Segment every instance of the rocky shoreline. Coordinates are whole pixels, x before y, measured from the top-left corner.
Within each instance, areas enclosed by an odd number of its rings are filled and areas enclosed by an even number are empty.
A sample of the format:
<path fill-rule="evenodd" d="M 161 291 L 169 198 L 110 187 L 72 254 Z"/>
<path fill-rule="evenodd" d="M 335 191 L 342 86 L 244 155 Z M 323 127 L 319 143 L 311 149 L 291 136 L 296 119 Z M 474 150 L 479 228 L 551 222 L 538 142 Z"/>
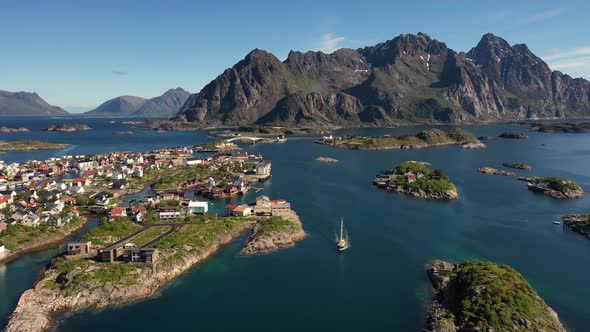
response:
<path fill-rule="evenodd" d="M 527 164 L 518 162 L 514 162 L 516 163 L 503 163 L 502 165 L 506 167 L 523 170 L 533 170 L 533 167 Z"/>
<path fill-rule="evenodd" d="M 22 127 L 16 128 L 11 128 L 3 126 L 1 127 L 0 128 L 0 133 L 5 133 L 22 132 L 29 132 L 30 130 L 26 128 Z"/>
<path fill-rule="evenodd" d="M 90 130 L 94 129 L 85 124 L 65 123 L 67 124 L 53 125 L 52 125 L 48 127 L 43 129 L 43 130 L 47 131 L 62 132 L 68 132 L 83 131 Z"/>
<path fill-rule="evenodd" d="M 306 235 L 299 217 L 296 213 L 293 212 L 289 214 L 281 217 L 293 223 L 295 227 L 292 229 L 286 231 L 272 232 L 259 236 L 258 235 L 262 226 L 257 224 L 253 227 L 252 234 L 244 247 L 240 252 L 245 255 L 263 254 L 294 246 L 296 242 L 302 240 Z"/>
<path fill-rule="evenodd" d="M 590 240 L 590 215 L 578 214 L 570 214 L 561 217 L 565 225 L 566 226 L 573 231 L 585 237 Z"/>
<path fill-rule="evenodd" d="M 66 148 L 71 146 L 69 144 L 53 143 L 46 142 L 40 141 L 0 141 L 0 154 L 4 152 L 13 151 L 33 151 L 42 150 L 61 149 Z"/>
<path fill-rule="evenodd" d="M 318 157 L 314 160 L 324 163 L 336 163 L 340 161 L 338 160 L 333 158 L 327 157 Z"/>
<path fill-rule="evenodd" d="M 547 331 L 566 332 L 556 312 L 543 301 L 518 272 L 506 266 L 474 261 L 469 261 L 462 263 L 452 263 L 440 260 L 435 260 L 430 265 L 427 272 L 434 291 L 434 296 L 428 310 L 427 320 L 424 331 L 440 332 L 475 331 Z M 517 300 L 525 304 L 515 303 Z M 529 306 L 525 309 L 521 307 L 525 305 Z M 463 305 L 467 302 L 468 306 Z"/>
<path fill-rule="evenodd" d="M 211 246 L 201 250 L 188 246 L 184 246 L 185 253 L 171 265 L 147 267 L 141 268 L 139 273 L 133 276 L 135 283 L 122 286 L 117 283 L 107 282 L 103 284 L 96 280 L 85 281 L 82 285 L 83 291 L 70 294 L 63 290 L 47 287 L 47 283 L 51 283 L 60 278 L 60 273 L 51 267 L 44 272 L 40 280 L 35 287 L 24 292 L 9 320 L 5 332 L 40 332 L 49 330 L 55 322 L 55 318 L 62 313 L 90 309 L 99 309 L 136 302 L 152 296 L 164 285 L 204 260 L 224 246 L 236 240 L 247 230 L 252 230 L 253 234 L 247 241 L 242 251 L 245 255 L 268 253 L 283 248 L 289 247 L 305 237 L 301 222 L 298 216 L 294 212 L 290 215 L 282 217 L 295 225 L 295 231 L 286 233 L 275 233 L 262 237 L 255 236 L 259 230 L 258 222 L 245 222 L 233 229 L 229 233 L 218 236 Z M 165 250 L 164 257 L 170 257 L 174 255 L 175 251 Z"/>
<path fill-rule="evenodd" d="M 514 176 L 517 174 L 516 173 L 508 171 L 501 170 L 490 167 L 480 167 L 478 170 L 478 172 L 491 175 L 508 176 Z"/>
<path fill-rule="evenodd" d="M 579 123 L 523 123 L 523 125 L 529 128 L 534 131 L 546 133 L 590 133 L 590 122 L 581 122 Z"/>
<path fill-rule="evenodd" d="M 506 131 L 508 132 L 504 132 L 498 136 L 502 138 L 513 139 L 526 139 L 530 138 L 525 134 L 520 132 L 512 131 Z"/>
<path fill-rule="evenodd" d="M 519 177 L 518 179 L 527 183 L 528 189 L 535 192 L 539 192 L 556 199 L 575 199 L 584 197 L 584 190 L 577 184 L 570 180 L 561 178 L 550 177 L 546 178 L 534 176 L 529 177 Z"/>
<path fill-rule="evenodd" d="M 458 200 L 459 196 L 456 188 L 449 190 L 441 192 L 429 190 L 422 190 L 404 186 L 398 185 L 389 187 L 388 186 L 388 190 L 398 193 L 402 193 L 410 197 L 418 199 L 435 200 Z"/>

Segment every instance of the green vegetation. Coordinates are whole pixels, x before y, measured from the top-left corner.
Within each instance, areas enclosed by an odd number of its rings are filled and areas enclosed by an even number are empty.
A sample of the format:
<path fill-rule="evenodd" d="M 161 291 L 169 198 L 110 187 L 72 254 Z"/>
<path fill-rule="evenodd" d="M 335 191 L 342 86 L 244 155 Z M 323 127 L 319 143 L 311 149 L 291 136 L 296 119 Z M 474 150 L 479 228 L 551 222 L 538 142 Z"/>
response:
<path fill-rule="evenodd" d="M 461 329 L 477 329 L 483 331 L 493 330 L 498 331 L 557 331 L 558 322 L 549 315 L 543 301 L 520 274 L 508 266 L 476 261 L 467 261 L 459 265 L 453 280 L 455 297 L 452 311 Z M 528 322 L 529 328 L 522 326 L 523 322 Z M 521 328 L 515 330 L 514 327 L 520 324 Z"/>
<path fill-rule="evenodd" d="M 404 162 L 396 167 L 394 170 L 395 177 L 394 184 L 402 186 L 405 188 L 411 188 L 424 191 L 443 192 L 455 189 L 455 186 L 450 179 L 439 170 L 438 169 L 433 171 L 428 168 L 425 164 L 414 162 Z M 413 182 L 409 182 L 408 178 L 405 174 L 411 171 L 418 178 Z"/>
<path fill-rule="evenodd" d="M 326 142 L 341 148 L 365 150 L 390 149 L 413 148 L 419 148 L 439 145 L 462 144 L 469 142 L 476 142 L 477 138 L 465 130 L 458 128 L 454 128 L 445 131 L 438 129 L 431 129 L 420 132 L 416 135 L 394 136 L 371 136 L 367 137 L 349 136 L 339 138 Z"/>
<path fill-rule="evenodd" d="M 191 251 L 195 249 L 199 250 L 203 250 L 214 244 L 219 237 L 232 232 L 243 225 L 249 219 L 239 218 L 220 218 L 214 222 L 198 223 L 183 226 L 175 232 L 166 236 L 152 246 L 162 249 L 174 249 L 176 252 L 160 261 L 158 266 L 166 268 L 174 265 L 183 260 L 187 252 Z"/>
<path fill-rule="evenodd" d="M 128 241 L 140 247 L 144 246 L 158 237 L 162 235 L 172 228 L 169 226 L 156 226 L 150 228 L 134 237 Z"/>
<path fill-rule="evenodd" d="M 83 240 L 86 241 L 92 241 L 93 244 L 100 245 L 108 245 L 126 237 L 141 229 L 141 226 L 134 224 L 128 217 L 121 217 L 114 220 L 110 220 L 103 218 L 100 225 L 91 229 L 84 235 Z"/>
<path fill-rule="evenodd" d="M 68 144 L 60 144 L 40 141 L 28 140 L 24 140 L 22 141 L 0 141 L 0 151 L 19 151 L 32 150 L 55 149 L 60 149 L 65 148 L 69 146 Z"/>
<path fill-rule="evenodd" d="M 140 272 L 140 268 L 128 264 L 106 263 L 97 263 L 87 259 L 76 259 L 72 260 L 62 257 L 55 258 L 50 267 L 56 271 L 58 275 L 55 279 L 47 280 L 42 284 L 46 288 L 64 291 L 66 295 L 73 295 L 79 292 L 81 287 L 87 290 L 93 290 L 103 286 L 108 283 L 115 283 L 119 285 L 132 285 L 138 282 L 136 277 Z"/>
<path fill-rule="evenodd" d="M 544 183 L 545 181 L 549 187 L 550 188 L 554 190 L 562 192 L 578 190 L 579 188 L 580 187 L 571 181 L 563 178 L 555 177 L 548 177 L 543 179 Z"/>
<path fill-rule="evenodd" d="M 92 205 L 96 204 L 96 201 L 92 198 L 87 195 L 81 194 L 77 194 L 75 198 L 76 198 L 76 200 L 75 204 L 79 206 Z"/>
<path fill-rule="evenodd" d="M 156 190 L 177 190 L 184 183 L 196 179 L 205 180 L 209 177 L 214 178 L 218 182 L 228 173 L 221 170 L 209 171 L 203 164 L 191 167 L 185 167 L 178 169 L 173 173 L 164 175 L 154 182 L 153 187 Z"/>
<path fill-rule="evenodd" d="M 265 218 L 258 220 L 259 230 L 255 233 L 255 237 L 261 237 L 273 233 L 293 233 L 298 230 L 297 226 L 292 222 L 288 220 L 284 219 L 280 217 L 275 216 L 270 218 Z"/>
<path fill-rule="evenodd" d="M 184 250 L 182 246 L 187 245 L 203 249 L 209 246 L 221 235 L 228 233 L 245 222 L 245 218 L 221 218 L 211 223 L 197 223 L 183 226 L 177 231 L 163 238 L 153 246 L 163 249 L 169 249 L 174 248 L 180 250 Z"/>
<path fill-rule="evenodd" d="M 73 230 L 83 225 L 84 219 L 79 217 L 74 217 L 71 222 L 63 225 L 59 228 L 55 229 L 44 223 L 36 227 L 32 227 L 15 224 L 10 224 L 5 230 L 0 233 L 0 245 L 4 245 L 9 250 L 13 251 L 27 247 L 37 245 L 46 240 L 50 241 L 64 236 Z"/>
<path fill-rule="evenodd" d="M 513 163 L 503 163 L 503 167 L 504 166 L 517 169 L 526 170 L 532 170 L 533 168 L 533 167 L 525 163 L 519 162 L 515 162 Z"/>

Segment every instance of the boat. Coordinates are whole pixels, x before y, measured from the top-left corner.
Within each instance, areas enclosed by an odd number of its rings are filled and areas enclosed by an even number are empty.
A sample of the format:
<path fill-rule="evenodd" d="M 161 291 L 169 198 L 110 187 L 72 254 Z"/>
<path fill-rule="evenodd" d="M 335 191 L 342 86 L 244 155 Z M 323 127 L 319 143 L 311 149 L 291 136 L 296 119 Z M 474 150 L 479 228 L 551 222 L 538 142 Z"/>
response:
<path fill-rule="evenodd" d="M 554 221 L 553 220 L 553 224 L 559 225 L 560 223 L 561 225 L 561 221 L 556 221 L 558 220 Z"/>
<path fill-rule="evenodd" d="M 337 248 L 339 251 L 343 251 L 349 248 L 349 243 L 346 235 L 346 237 L 345 238 L 343 222 L 343 218 L 341 218 L 341 222 L 340 233 L 339 239 L 337 243 Z"/>

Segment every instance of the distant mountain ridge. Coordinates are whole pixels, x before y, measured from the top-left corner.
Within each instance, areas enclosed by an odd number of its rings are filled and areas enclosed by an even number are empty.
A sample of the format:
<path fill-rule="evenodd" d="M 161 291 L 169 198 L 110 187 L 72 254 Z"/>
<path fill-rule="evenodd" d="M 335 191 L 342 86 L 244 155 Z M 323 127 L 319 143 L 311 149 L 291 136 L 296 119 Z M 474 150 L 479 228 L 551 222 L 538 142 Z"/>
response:
<path fill-rule="evenodd" d="M 176 114 L 189 97 L 190 93 L 181 88 L 167 90 L 163 95 L 149 99 L 133 96 L 121 96 L 108 100 L 95 109 L 83 114 L 87 116 L 133 116 L 171 116 Z"/>
<path fill-rule="evenodd" d="M 50 105 L 36 93 L 32 92 L 12 92 L 0 90 L 0 117 L 39 116 L 67 116 L 71 114 L 57 106 Z"/>
<path fill-rule="evenodd" d="M 225 71 L 188 100 L 174 120 L 194 122 L 208 126 L 266 124 L 270 125 L 320 127 L 327 126 L 390 126 L 415 123 L 472 123 L 531 119 L 578 117 L 590 116 L 590 84 L 586 79 L 573 78 L 558 71 L 553 71 L 524 44 L 510 45 L 503 39 L 492 34 L 485 34 L 476 46 L 466 53 L 453 51 L 443 43 L 423 33 L 402 35 L 374 46 L 356 49 L 340 49 L 331 54 L 319 52 L 290 52 L 286 60 L 282 62 L 270 53 L 257 49 L 250 52 L 244 59 Z"/>

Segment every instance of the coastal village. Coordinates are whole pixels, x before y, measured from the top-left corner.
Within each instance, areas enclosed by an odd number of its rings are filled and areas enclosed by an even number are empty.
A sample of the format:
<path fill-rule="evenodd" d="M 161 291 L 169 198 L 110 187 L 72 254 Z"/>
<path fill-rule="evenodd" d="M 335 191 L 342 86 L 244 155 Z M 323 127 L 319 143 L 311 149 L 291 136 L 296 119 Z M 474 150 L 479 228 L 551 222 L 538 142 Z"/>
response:
<path fill-rule="evenodd" d="M 240 152 L 238 147 L 232 143 L 221 141 L 200 146 L 167 148 L 145 152 L 116 152 L 94 155 L 74 155 L 40 161 L 7 164 L 0 161 L 0 259 L 18 251 L 37 245 L 46 237 L 54 235 L 66 235 L 83 226 L 85 220 L 97 216 L 109 221 L 124 219 L 140 225 L 176 224 L 173 228 L 192 221 L 191 216 L 206 215 L 209 211 L 210 200 L 229 198 L 248 192 L 254 183 L 269 180 L 273 163 L 258 156 Z M 271 200 L 261 194 L 255 202 L 243 205 L 229 204 L 223 212 L 228 216 L 236 217 L 285 215 L 285 211 L 290 211 L 290 204 L 283 200 Z M 106 246 L 87 243 L 69 243 L 68 254 L 94 252 L 98 255 Z M 121 196 L 141 192 L 148 185 L 152 188 L 144 197 L 125 203 Z M 130 249 L 130 243 L 123 243 L 124 249 Z M 137 254 L 146 259 L 145 253 L 141 251 Z M 151 227 L 142 226 L 141 230 L 147 230 Z"/>

